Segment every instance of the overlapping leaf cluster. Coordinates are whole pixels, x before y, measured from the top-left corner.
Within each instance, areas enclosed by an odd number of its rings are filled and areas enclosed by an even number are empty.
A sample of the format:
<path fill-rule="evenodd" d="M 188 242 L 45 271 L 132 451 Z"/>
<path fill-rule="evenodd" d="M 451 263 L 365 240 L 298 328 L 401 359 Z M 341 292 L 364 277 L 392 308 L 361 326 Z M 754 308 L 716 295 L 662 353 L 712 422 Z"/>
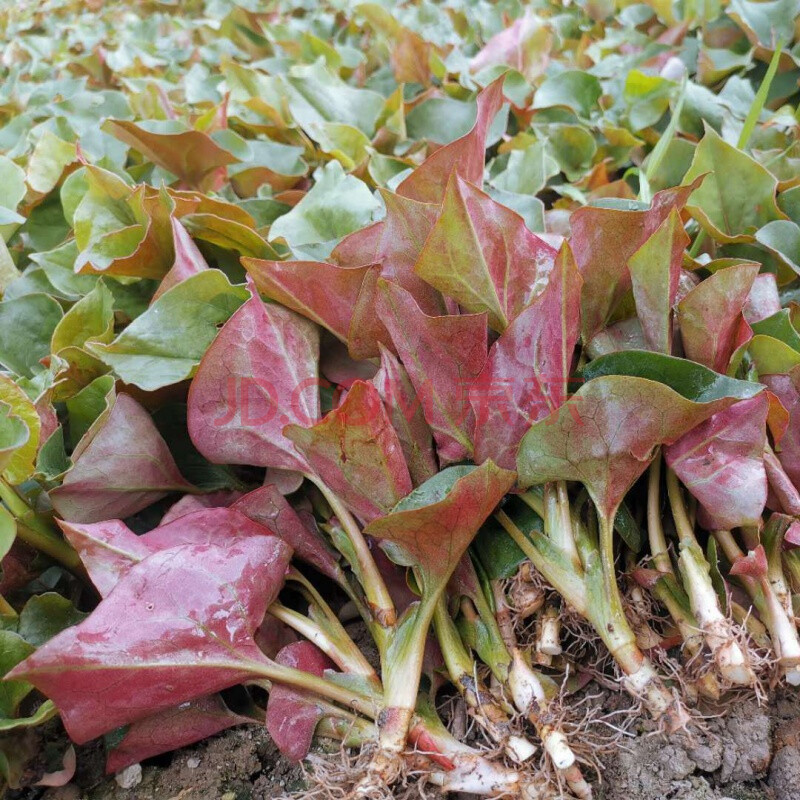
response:
<path fill-rule="evenodd" d="M 335 777 L 358 797 L 380 796 L 408 771 L 449 791 L 590 798 L 592 753 L 568 738 L 569 695 L 600 671 L 614 678 L 669 730 L 687 725 L 691 708 L 764 681 L 800 683 L 800 645 L 794 616 L 800 581 L 800 339 L 796 301 L 800 268 L 796 3 L 543 3 L 273 4 L 207 0 L 177 5 L 55 2 L 0 11 L 4 41 L 0 98 L 0 676 L 0 771 L 9 786 L 69 780 L 71 755 L 45 775 L 29 767 L 35 727 L 57 715 L 78 744 L 105 735 L 110 772 L 241 723 L 264 724 L 286 756 L 301 761 L 318 738 L 364 749 L 368 766 Z M 445 697 L 459 697 L 481 732 L 469 745 L 454 738 L 440 712 Z M 352 619 L 375 641 L 376 658 L 357 645 Z"/>

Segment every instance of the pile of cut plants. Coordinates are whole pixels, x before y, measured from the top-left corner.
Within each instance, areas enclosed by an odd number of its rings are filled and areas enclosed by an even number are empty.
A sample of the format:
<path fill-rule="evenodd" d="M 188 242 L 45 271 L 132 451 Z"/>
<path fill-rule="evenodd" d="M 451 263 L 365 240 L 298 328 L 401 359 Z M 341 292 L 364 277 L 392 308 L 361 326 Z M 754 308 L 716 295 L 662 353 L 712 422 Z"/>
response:
<path fill-rule="evenodd" d="M 128 786 L 139 764 L 240 726 L 264 730 L 287 760 L 304 764 L 302 798 L 408 798 L 450 793 L 543 800 L 599 797 L 605 759 L 642 725 L 666 742 L 697 730 L 738 703 L 789 697 L 800 679 L 800 159 L 798 0 L 517 2 L 411 0 L 405 3 L 209 0 L 97 3 L 47 0 L 0 9 L 0 777 L 13 797 L 34 797 L 72 781 L 86 742 L 102 742 L 107 771 Z"/>

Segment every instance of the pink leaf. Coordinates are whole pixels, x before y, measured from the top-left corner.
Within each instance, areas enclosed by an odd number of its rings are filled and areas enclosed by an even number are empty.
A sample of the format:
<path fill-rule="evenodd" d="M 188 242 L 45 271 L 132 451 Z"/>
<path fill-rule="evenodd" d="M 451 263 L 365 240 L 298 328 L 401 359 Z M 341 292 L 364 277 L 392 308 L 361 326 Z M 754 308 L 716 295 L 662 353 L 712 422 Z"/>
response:
<path fill-rule="evenodd" d="M 371 383 L 357 381 L 348 393 L 344 402 L 312 427 L 288 426 L 284 433 L 295 445 L 315 471 L 332 490 L 337 493 L 358 517 L 367 522 L 386 513 L 403 497 L 411 491 L 412 485 L 399 440 L 376 388 Z"/>
<path fill-rule="evenodd" d="M 775 275 L 771 273 L 764 273 L 756 275 L 743 309 L 744 316 L 748 323 L 752 325 L 773 315 L 781 310 L 781 304 Z"/>
<path fill-rule="evenodd" d="M 318 722 L 325 716 L 325 712 L 315 703 L 314 696 L 280 684 L 275 684 L 270 692 L 267 707 L 266 726 L 269 733 L 281 753 L 291 761 L 299 762 L 308 754 Z M 276 657 L 276 661 L 280 664 L 305 671 L 321 677 L 327 669 L 331 669 L 335 666 L 320 650 L 307 640 L 285 646 Z"/>
<path fill-rule="evenodd" d="M 253 674 L 253 665 L 265 661 L 252 636 L 282 585 L 291 554 L 290 548 L 274 536 L 243 537 L 222 546 L 208 544 L 179 546 L 153 554 L 131 568 L 107 598 L 101 602 L 88 619 L 54 637 L 14 669 L 8 676 L 28 681 L 54 701 L 72 738 L 80 744 L 115 728 L 237 684 Z"/>
<path fill-rule="evenodd" d="M 240 491 L 222 490 L 204 495 L 186 495 L 175 503 L 166 511 L 159 524 L 164 525 L 190 513 L 209 508 L 228 507 L 242 495 Z"/>
<path fill-rule="evenodd" d="M 490 38 L 481 50 L 470 60 L 470 70 L 474 73 L 490 66 L 507 65 L 521 73 L 530 81 L 542 75 L 548 63 L 553 42 L 553 32 L 545 23 L 532 12 L 526 12 L 509 26 Z"/>
<path fill-rule="evenodd" d="M 424 415 L 433 432 L 442 466 L 464 459 L 472 453 L 471 437 L 474 426 L 474 414 L 469 403 L 468 391 L 484 367 L 487 354 L 486 314 L 430 317 L 422 312 L 409 293 L 393 283 L 381 281 L 379 285 L 378 309 L 421 401 Z"/>
<path fill-rule="evenodd" d="M 686 295 L 677 306 L 677 318 L 686 357 L 725 374 L 735 350 L 742 342 L 742 312 L 759 268 L 758 264 L 745 262 L 719 270 L 708 277 Z"/>
<path fill-rule="evenodd" d="M 463 307 L 472 312 L 488 312 L 490 325 L 501 333 L 517 315 L 542 288 L 553 265 L 556 253 L 551 247 L 528 230 L 521 216 L 462 179 L 454 170 L 448 181 L 441 213 L 428 238 L 415 266 L 416 273 L 444 294 L 454 299 Z"/>
<path fill-rule="evenodd" d="M 235 502 L 232 509 L 241 513 L 273 532 L 293 548 L 297 557 L 307 562 L 334 580 L 340 580 L 341 572 L 335 557 L 318 531 L 306 525 L 275 485 L 268 485 L 255 490 L 245 495 Z"/>
<path fill-rule="evenodd" d="M 441 204 L 449 176 L 454 170 L 463 178 L 473 184 L 482 185 L 483 177 L 487 133 L 494 118 L 503 105 L 503 84 L 506 76 L 501 76 L 480 92 L 477 98 L 478 109 L 476 122 L 474 126 L 467 134 L 435 151 L 425 162 L 414 170 L 398 187 L 397 193 L 418 201 Z"/>
<path fill-rule="evenodd" d="M 795 367 L 787 374 L 760 375 L 760 380 L 765 385 L 775 394 L 789 415 L 789 422 L 785 432 L 780 441 L 780 448 L 777 454 L 780 463 L 791 481 L 795 487 L 800 487 L 800 367 Z"/>
<path fill-rule="evenodd" d="M 105 422 L 91 429 L 81 444 L 82 450 L 60 486 L 50 492 L 50 498 L 57 513 L 62 517 L 79 522 L 91 522 L 134 514 L 172 492 L 193 488 L 181 475 L 167 445 L 146 410 L 128 395 L 120 394 Z"/>
<path fill-rule="evenodd" d="M 730 571 L 730 575 L 736 575 L 745 576 L 759 580 L 766 578 L 768 573 L 768 563 L 765 550 L 762 545 L 758 545 L 755 550 L 751 550 L 746 556 L 742 556 L 736 559 L 732 565 Z"/>
<path fill-rule="evenodd" d="M 425 418 L 420 400 L 415 391 L 410 378 L 404 367 L 388 349 L 381 347 L 381 367 L 373 380 L 396 431 L 414 484 L 418 485 L 437 473 L 437 464 L 431 429 Z"/>
<path fill-rule="evenodd" d="M 319 353 L 319 334 L 314 325 L 293 312 L 278 305 L 264 304 L 256 293 L 229 319 L 203 357 L 189 391 L 188 402 L 188 427 L 191 439 L 199 451 L 212 462 L 275 467 L 306 472 L 308 465 L 281 432 L 288 423 L 311 424 L 319 418 L 317 364 Z"/>
<path fill-rule="evenodd" d="M 574 349 L 579 332 L 580 290 L 582 281 L 569 248 L 565 243 L 562 248 L 544 289 L 516 319 L 491 347 L 486 365 L 470 391 L 470 401 L 476 417 L 475 442 L 475 460 L 479 463 L 489 458 L 505 468 L 514 469 L 516 465 L 516 454 L 521 438 L 532 424 L 560 406 L 565 400 Z"/>
<path fill-rule="evenodd" d="M 766 444 L 766 423 L 768 407 L 766 391 L 754 397 L 743 400 L 717 413 L 684 435 L 673 444 L 665 448 L 666 461 L 687 488 L 700 502 L 707 516 L 714 520 L 713 529 L 727 529 L 748 525 L 759 525 L 767 497 L 767 478 L 762 455 Z"/>
<path fill-rule="evenodd" d="M 193 275 L 209 268 L 202 254 L 183 225 L 174 217 L 170 217 L 175 255 L 173 265 L 164 277 L 158 287 L 151 300 L 151 304 L 172 287 L 180 283 Z"/>
<path fill-rule="evenodd" d="M 219 695 L 214 694 L 188 702 L 133 723 L 126 729 L 122 738 L 109 752 L 106 763 L 106 773 L 119 772 L 126 767 L 157 755 L 184 747 L 212 736 L 235 725 L 253 721 L 229 710 Z"/>

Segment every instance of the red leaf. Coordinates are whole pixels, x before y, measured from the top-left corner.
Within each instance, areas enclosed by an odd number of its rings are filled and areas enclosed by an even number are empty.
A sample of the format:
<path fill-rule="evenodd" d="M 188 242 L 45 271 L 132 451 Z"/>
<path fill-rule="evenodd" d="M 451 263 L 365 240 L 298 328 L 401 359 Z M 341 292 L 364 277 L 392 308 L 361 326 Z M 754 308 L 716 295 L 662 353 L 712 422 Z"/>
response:
<path fill-rule="evenodd" d="M 14 669 L 9 677 L 26 680 L 55 701 L 70 736 L 80 744 L 115 728 L 239 683 L 252 675 L 252 663 L 265 661 L 252 636 L 281 587 L 291 554 L 290 548 L 274 536 L 239 538 L 222 546 L 208 544 L 179 546 L 158 552 L 132 567 L 106 599 L 102 601 L 88 619 L 54 637 Z"/>
<path fill-rule="evenodd" d="M 243 257 L 242 262 L 261 293 L 324 327 L 340 339 L 346 342 L 357 299 L 366 273 L 373 265 L 346 267 L 316 261 L 270 261 Z"/>
<path fill-rule="evenodd" d="M 53 507 L 61 517 L 87 523 L 115 517 L 126 517 L 139 511 L 174 491 L 184 491 L 193 488 L 181 475 L 169 450 L 147 411 L 127 394 L 120 394 L 105 421 L 92 428 L 81 443 L 81 451 L 60 487 L 49 492 Z"/>
<path fill-rule="evenodd" d="M 219 695 L 215 694 L 185 703 L 134 723 L 126 729 L 122 739 L 110 750 L 106 763 L 106 772 L 110 774 L 120 771 L 126 767 L 157 755 L 184 747 L 212 736 L 235 725 L 252 721 L 229 710 Z"/>
<path fill-rule="evenodd" d="M 471 437 L 474 426 L 474 414 L 469 403 L 469 389 L 483 369 L 487 354 L 486 314 L 430 317 L 424 314 L 409 293 L 395 284 L 379 281 L 378 311 L 389 332 L 422 404 L 424 414 L 433 432 L 442 466 L 464 459 L 472 453 Z"/>
<path fill-rule="evenodd" d="M 120 520 L 115 519 L 93 524 L 81 524 L 59 521 L 64 534 L 78 553 L 91 579 L 101 596 L 106 597 L 122 577 L 133 566 L 155 552 L 181 545 L 219 544 L 244 537 L 263 536 L 273 533 L 270 529 L 235 509 L 218 507 L 187 513 L 169 522 L 160 525 L 144 535 L 137 535 Z"/>
<path fill-rule="evenodd" d="M 746 556 L 741 556 L 735 560 L 730 569 L 730 574 L 745 576 L 759 580 L 767 577 L 768 571 L 768 563 L 765 550 L 762 545 L 758 545 L 755 550 L 751 550 Z"/>
<path fill-rule="evenodd" d="M 171 506 L 161 519 L 159 525 L 165 525 L 187 514 L 209 508 L 228 507 L 242 495 L 240 491 L 222 490 L 204 495 L 186 495 Z"/>
<path fill-rule="evenodd" d="M 291 761 L 299 762 L 308 754 L 318 722 L 326 715 L 315 702 L 314 696 L 280 684 L 275 684 L 270 692 L 267 706 L 266 721 L 267 730 L 281 753 Z M 301 670 L 322 677 L 327 669 L 331 669 L 335 666 L 320 650 L 308 641 L 300 641 L 284 647 L 277 656 L 275 660 L 280 664 Z"/>
<path fill-rule="evenodd" d="M 444 294 L 454 299 L 463 307 L 472 312 L 488 312 L 490 325 L 501 333 L 517 315 L 541 289 L 553 265 L 556 253 L 551 247 L 528 230 L 521 216 L 462 179 L 454 170 L 448 181 L 441 213 L 428 238 L 415 266 L 415 272 Z"/>
<path fill-rule="evenodd" d="M 762 456 L 766 443 L 766 423 L 768 407 L 766 391 L 754 397 L 743 400 L 717 413 L 665 448 L 666 461 L 687 488 L 701 503 L 709 524 L 703 523 L 704 527 L 725 530 L 746 525 L 759 525 L 767 498 L 767 478 Z"/>
<path fill-rule="evenodd" d="M 380 395 L 398 436 L 411 477 L 416 486 L 436 474 L 438 469 L 433 444 L 432 432 L 425 418 L 420 400 L 415 391 L 410 378 L 404 367 L 388 349 L 381 347 L 381 368 L 372 380 Z"/>
<path fill-rule="evenodd" d="M 742 342 L 742 312 L 755 278 L 760 268 L 758 264 L 746 262 L 719 270 L 708 277 L 686 295 L 677 306 L 677 317 L 684 349 L 687 357 L 718 372 L 726 373 L 734 352 Z"/>
<path fill-rule="evenodd" d="M 333 251 L 329 260 L 346 268 L 375 263 L 381 267 L 366 274 L 353 315 L 348 342 L 350 351 L 354 358 L 369 358 L 379 355 L 378 342 L 391 346 L 391 339 L 375 314 L 375 288 L 379 274 L 408 290 L 424 312 L 433 315 L 443 313 L 445 309 L 443 300 L 437 291 L 415 274 L 414 266 L 439 213 L 438 205 L 418 202 L 394 193 L 381 191 L 387 214 L 383 220 L 345 237 Z"/>
<path fill-rule="evenodd" d="M 418 167 L 398 186 L 397 193 L 417 201 L 441 204 L 449 176 L 455 170 L 462 178 L 476 185 L 483 185 L 483 176 L 487 133 L 494 118 L 503 105 L 503 84 L 506 76 L 501 76 L 480 92 L 477 98 L 478 111 L 475 125 L 467 134 L 435 151 L 423 164 Z"/>
<path fill-rule="evenodd" d="M 470 71 L 475 72 L 491 66 L 507 65 L 521 73 L 530 81 L 542 75 L 549 61 L 554 35 L 548 24 L 534 13 L 526 11 L 524 15 L 518 18 L 508 27 L 491 37 L 485 45 L 470 61 Z"/>
<path fill-rule="evenodd" d="M 569 248 L 565 243 L 562 248 L 544 289 L 516 319 L 491 347 L 486 365 L 470 391 L 470 401 L 476 417 L 475 442 L 475 460 L 479 463 L 489 458 L 505 468 L 516 469 L 516 454 L 521 438 L 532 424 L 560 406 L 565 400 L 573 353 L 579 332 L 580 290 L 582 281 Z"/>
<path fill-rule="evenodd" d="M 172 287 L 180 283 L 193 275 L 209 268 L 202 254 L 183 225 L 174 217 L 170 217 L 175 255 L 173 265 L 164 277 L 158 287 L 151 300 L 151 304 Z"/>
<path fill-rule="evenodd" d="M 411 491 L 412 485 L 399 440 L 376 388 L 371 383 L 357 381 L 348 393 L 344 402 L 313 427 L 287 426 L 284 433 L 295 445 L 315 471 L 334 492 L 339 495 L 357 516 L 368 522 L 386 513 L 403 497 Z"/>
<path fill-rule="evenodd" d="M 293 312 L 275 304 L 264 304 L 255 292 L 225 324 L 201 361 L 188 395 L 188 427 L 190 436 L 197 449 L 212 462 L 264 466 L 307 472 L 308 465 L 281 432 L 289 423 L 308 424 L 315 422 L 319 416 L 317 365 L 319 353 L 319 333 L 314 325 Z"/>
<path fill-rule="evenodd" d="M 690 186 L 665 190 L 655 195 L 650 209 L 643 211 L 629 211 L 587 206 L 579 209 L 572 214 L 570 221 L 572 234 L 570 242 L 584 282 L 582 297 L 582 336 L 586 343 L 605 325 L 614 309 L 632 284 L 627 264 L 630 258 L 667 218 L 673 208 L 681 210 L 701 179 L 700 178 Z"/>
<path fill-rule="evenodd" d="M 255 490 L 243 496 L 233 504 L 232 509 L 240 512 L 277 535 L 293 548 L 295 555 L 335 580 L 340 578 L 341 572 L 336 559 L 319 532 L 308 527 L 301 519 L 275 485 L 268 485 Z"/>

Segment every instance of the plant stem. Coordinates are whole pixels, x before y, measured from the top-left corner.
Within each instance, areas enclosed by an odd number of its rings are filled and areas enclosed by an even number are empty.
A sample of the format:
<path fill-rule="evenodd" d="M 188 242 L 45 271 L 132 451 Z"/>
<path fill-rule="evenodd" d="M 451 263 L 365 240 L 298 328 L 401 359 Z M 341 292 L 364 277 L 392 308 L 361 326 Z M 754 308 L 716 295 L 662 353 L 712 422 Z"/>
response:
<path fill-rule="evenodd" d="M 649 468 L 647 514 L 648 532 L 652 561 L 657 570 L 665 574 L 673 574 L 672 562 L 669 555 L 661 518 L 660 478 L 661 474 L 661 454 L 657 453 Z"/>
<path fill-rule="evenodd" d="M 52 526 L 43 520 L 5 479 L 0 478 L 0 498 L 17 521 L 17 536 L 24 542 L 35 549 L 58 561 L 70 570 L 83 575 L 82 563 L 78 554 L 65 539 L 55 532 Z"/>
<path fill-rule="evenodd" d="M 379 625 L 384 628 L 391 628 L 396 622 L 396 611 L 390 595 L 361 531 L 355 520 L 339 498 L 317 475 L 311 474 L 306 476 L 321 492 L 347 534 L 356 556 L 360 579 L 372 612 Z"/>

